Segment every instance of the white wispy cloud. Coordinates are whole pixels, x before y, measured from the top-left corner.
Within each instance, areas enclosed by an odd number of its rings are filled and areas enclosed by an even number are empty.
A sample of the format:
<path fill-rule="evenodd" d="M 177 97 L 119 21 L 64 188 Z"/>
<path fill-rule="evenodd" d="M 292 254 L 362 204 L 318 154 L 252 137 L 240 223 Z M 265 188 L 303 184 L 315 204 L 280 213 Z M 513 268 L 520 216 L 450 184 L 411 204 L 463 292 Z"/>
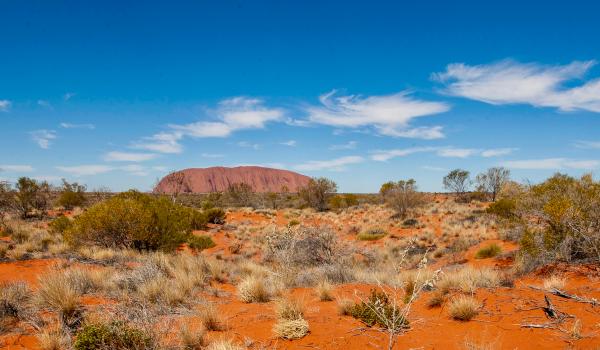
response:
<path fill-rule="evenodd" d="M 52 130 L 48 130 L 42 129 L 40 130 L 36 130 L 29 133 L 33 141 L 37 143 L 41 149 L 48 149 L 50 145 L 52 140 L 56 139 L 56 132 Z"/>
<path fill-rule="evenodd" d="M 574 144 L 575 147 L 585 149 L 600 149 L 600 141 L 576 141 Z"/>
<path fill-rule="evenodd" d="M 104 156 L 104 161 L 117 161 L 136 162 L 140 162 L 155 159 L 158 155 L 154 153 L 140 153 L 124 152 L 115 151 L 109 152 Z"/>
<path fill-rule="evenodd" d="M 333 171 L 341 171 L 345 170 L 347 165 L 360 163 L 364 161 L 364 158 L 360 156 L 348 156 L 329 160 L 318 160 L 309 161 L 305 163 L 294 166 L 294 169 L 301 171 L 316 171 L 320 170 Z"/>
<path fill-rule="evenodd" d="M 205 120 L 187 124 L 169 124 L 169 130 L 161 132 L 133 143 L 131 146 L 138 149 L 144 149 L 162 153 L 181 153 L 183 148 L 179 142 L 185 137 L 198 138 L 208 138 L 215 137 L 220 138 L 227 137 L 236 131 L 247 129 L 261 129 L 265 127 L 267 123 L 277 121 L 282 121 L 284 113 L 282 109 L 266 107 L 261 99 L 250 98 L 246 97 L 237 97 L 221 101 L 216 109 L 210 113 L 214 115 L 215 120 L 207 121 Z"/>
<path fill-rule="evenodd" d="M 7 100 L 0 100 L 0 112 L 4 112 L 9 110 L 11 106 L 11 101 Z"/>
<path fill-rule="evenodd" d="M 585 110 L 595 112 L 600 112 L 600 78 L 589 80 L 577 86 L 566 84 L 582 77 L 597 63 L 593 61 L 575 61 L 566 65 L 545 65 L 534 63 L 521 63 L 510 60 L 504 60 L 496 63 L 472 66 L 461 63 L 449 64 L 445 72 L 432 74 L 432 78 L 446 84 L 446 92 L 450 94 L 497 105 L 504 104 L 528 104 L 538 107 L 552 107 L 564 111 Z"/>
<path fill-rule="evenodd" d="M 417 153 L 436 153 L 438 156 L 448 158 L 467 158 L 472 156 L 493 157 L 510 154 L 517 149 L 513 148 L 483 149 L 467 148 L 459 148 L 444 146 L 442 147 L 415 147 L 402 149 L 378 150 L 371 152 L 371 159 L 377 161 L 387 161 L 393 158 L 406 156 Z"/>
<path fill-rule="evenodd" d="M 68 101 L 76 95 L 77 94 L 72 92 L 68 92 L 63 95 L 63 99 L 64 101 Z"/>
<path fill-rule="evenodd" d="M 201 156 L 205 158 L 223 158 L 224 156 L 225 155 L 221 154 L 205 153 L 202 153 Z"/>
<path fill-rule="evenodd" d="M 37 103 L 39 106 L 44 107 L 49 109 L 53 109 L 53 107 L 49 101 L 45 100 L 38 100 Z"/>
<path fill-rule="evenodd" d="M 34 171 L 34 168 L 30 165 L 0 165 L 0 171 L 9 172 L 30 172 Z"/>
<path fill-rule="evenodd" d="M 447 112 L 451 108 L 445 103 L 419 100 L 410 96 L 409 92 L 402 92 L 392 95 L 363 97 L 354 95 L 344 96 L 336 96 L 336 89 L 326 94 L 320 96 L 321 105 L 306 108 L 310 122 L 338 127 L 354 128 L 363 127 L 374 127 L 379 134 L 396 137 L 434 139 L 443 137 L 442 126 L 411 128 L 410 123 L 415 118 Z"/>
<path fill-rule="evenodd" d="M 88 123 L 82 124 L 76 124 L 63 122 L 59 124 L 62 128 L 71 129 L 87 129 L 91 130 L 95 129 L 95 125 L 93 124 Z"/>
<path fill-rule="evenodd" d="M 518 148 L 498 148 L 496 149 L 488 149 L 481 152 L 481 156 L 484 157 L 494 157 L 508 155 L 518 150 Z"/>
<path fill-rule="evenodd" d="M 295 140 L 291 140 L 283 142 L 279 143 L 282 145 L 293 147 L 297 145 L 297 141 Z"/>
<path fill-rule="evenodd" d="M 430 166 L 422 166 L 422 170 L 423 169 L 431 171 L 437 171 L 441 172 L 448 171 L 448 169 L 442 167 Z"/>
<path fill-rule="evenodd" d="M 56 166 L 56 170 L 57 169 L 63 172 L 68 173 L 74 176 L 83 176 L 96 175 L 109 172 L 115 170 L 115 167 L 110 166 L 106 165 L 78 165 L 76 166 Z"/>
<path fill-rule="evenodd" d="M 262 147 L 258 144 L 252 143 L 245 141 L 241 141 L 236 144 L 240 147 L 247 148 L 251 148 L 255 150 L 257 150 L 261 148 Z"/>
<path fill-rule="evenodd" d="M 574 160 L 563 158 L 546 158 L 544 159 L 536 159 L 520 160 L 506 161 L 502 163 L 503 166 L 514 169 L 547 170 L 574 169 L 580 169 L 589 170 L 597 168 L 600 166 L 600 161 L 596 160 Z"/>
<path fill-rule="evenodd" d="M 333 145 L 328 148 L 331 150 L 348 150 L 355 149 L 358 143 L 355 141 L 350 141 L 344 144 L 334 145 Z"/>

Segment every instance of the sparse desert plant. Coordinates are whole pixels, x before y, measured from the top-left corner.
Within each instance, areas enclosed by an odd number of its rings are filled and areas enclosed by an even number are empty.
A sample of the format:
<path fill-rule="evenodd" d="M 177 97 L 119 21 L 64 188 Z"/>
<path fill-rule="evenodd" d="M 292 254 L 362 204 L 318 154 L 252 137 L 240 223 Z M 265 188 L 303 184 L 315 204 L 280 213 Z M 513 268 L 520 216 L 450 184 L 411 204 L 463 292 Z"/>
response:
<path fill-rule="evenodd" d="M 283 339 L 293 340 L 294 339 L 299 339 L 305 336 L 309 331 L 309 325 L 307 321 L 301 318 L 299 319 L 278 319 L 273 328 L 273 331 L 276 336 Z"/>
<path fill-rule="evenodd" d="M 58 205 L 63 207 L 68 210 L 70 210 L 76 207 L 82 206 L 86 200 L 85 196 L 86 186 L 76 183 L 78 182 L 70 183 L 63 179 L 62 178 L 62 183 L 63 182 L 60 195 L 57 201 Z"/>
<path fill-rule="evenodd" d="M 279 319 L 293 320 L 298 319 L 302 319 L 304 316 L 304 309 L 305 307 L 303 301 L 296 299 L 286 297 L 282 297 L 277 300 L 275 304 L 275 310 L 276 314 Z"/>
<path fill-rule="evenodd" d="M 195 330 L 190 329 L 187 325 L 180 326 L 179 338 L 181 343 L 181 347 L 185 350 L 198 350 L 206 347 L 207 343 L 206 334 L 206 329 L 202 328 Z"/>
<path fill-rule="evenodd" d="M 60 216 L 59 216 L 48 224 L 49 230 L 54 233 L 62 234 L 63 233 L 71 226 L 72 222 L 68 217 L 62 215 Z"/>
<path fill-rule="evenodd" d="M 333 194 L 337 192 L 337 184 L 331 180 L 322 177 L 320 178 L 316 178 L 310 179 L 307 185 L 299 190 L 299 196 L 308 206 L 313 208 L 318 211 L 324 211 L 328 209 L 329 199 Z"/>
<path fill-rule="evenodd" d="M 126 350 L 136 349 L 145 350 L 156 349 L 157 345 L 153 335 L 142 329 L 137 328 L 120 321 L 114 321 L 110 322 L 85 324 L 76 335 L 74 345 L 74 350 L 94 350 L 103 349 Z"/>
<path fill-rule="evenodd" d="M 443 184 L 445 188 L 453 192 L 457 195 L 459 199 L 463 199 L 465 193 L 471 185 L 471 181 L 469 177 L 470 173 L 468 171 L 460 169 L 454 169 L 446 175 L 443 179 Z"/>
<path fill-rule="evenodd" d="M 271 297 L 272 297 L 270 289 L 265 278 L 258 276 L 252 276 L 248 276 L 241 280 L 237 287 L 239 296 L 241 301 L 248 303 L 252 303 L 256 302 L 261 303 L 270 301 Z"/>
<path fill-rule="evenodd" d="M 354 303 L 352 300 L 348 299 L 339 299 L 337 303 L 337 310 L 339 315 L 346 316 L 352 316 L 352 311 L 354 307 Z"/>
<path fill-rule="evenodd" d="M 365 301 L 355 304 L 350 311 L 350 315 L 355 318 L 358 319 L 368 326 L 378 325 L 382 327 L 386 327 L 390 326 L 398 331 L 404 328 L 408 327 L 408 320 L 404 317 L 402 312 L 398 306 L 393 304 L 388 296 L 385 292 L 372 289 L 369 298 Z M 390 320 L 394 323 L 389 325 Z"/>
<path fill-rule="evenodd" d="M 50 327 L 52 328 L 42 330 L 37 336 L 38 343 L 41 350 L 62 350 L 70 348 L 71 342 L 71 338 L 64 330 L 59 327 Z"/>
<path fill-rule="evenodd" d="M 453 299 L 448 306 L 449 313 L 452 318 L 456 320 L 464 321 L 468 321 L 477 315 L 479 311 L 480 305 L 478 301 L 472 297 L 468 296 L 460 296 Z"/>
<path fill-rule="evenodd" d="M 70 280 L 68 275 L 64 272 L 55 272 L 55 273 L 39 277 L 39 287 L 36 295 L 39 305 L 57 313 L 62 324 L 70 328 L 76 327 L 81 322 L 81 311 L 80 294 Z"/>
<path fill-rule="evenodd" d="M 501 253 L 502 250 L 500 246 L 494 243 L 487 246 L 478 250 L 475 256 L 478 259 L 482 259 L 494 257 Z"/>
<path fill-rule="evenodd" d="M 560 276 L 556 275 L 553 275 L 543 280 L 543 285 L 545 289 L 550 290 L 556 289 L 561 290 L 565 287 L 566 283 L 566 279 Z"/>
<path fill-rule="evenodd" d="M 199 311 L 198 315 L 205 329 L 211 331 L 221 331 L 225 329 L 225 324 L 221 317 L 217 308 L 212 304 L 208 304 Z"/>
<path fill-rule="evenodd" d="M 217 224 L 224 224 L 225 222 L 226 214 L 224 210 L 220 208 L 209 208 L 204 211 L 208 223 Z"/>
<path fill-rule="evenodd" d="M 211 248 L 215 246 L 215 244 L 211 237 L 206 235 L 191 235 L 188 239 L 187 241 L 188 245 L 191 249 L 200 251 L 206 249 Z"/>
<path fill-rule="evenodd" d="M 362 240 L 369 241 L 378 240 L 386 236 L 388 232 L 383 229 L 379 228 L 372 228 L 358 234 L 357 237 L 358 240 Z"/>
<path fill-rule="evenodd" d="M 508 169 L 501 167 L 493 167 L 488 169 L 485 173 L 481 173 L 477 175 L 476 179 L 478 190 L 490 194 L 493 202 L 495 202 L 498 194 L 502 189 L 506 183 L 510 180 L 510 172 Z"/>
<path fill-rule="evenodd" d="M 445 293 L 452 289 L 457 289 L 466 292 L 472 292 L 478 288 L 493 288 L 498 286 L 501 280 L 498 272 L 489 268 L 480 268 L 466 267 L 457 271 L 447 273 L 438 281 L 437 286 L 439 290 Z"/>
<path fill-rule="evenodd" d="M 382 185 L 380 190 L 380 194 L 388 205 L 393 209 L 394 209 L 399 217 L 404 218 L 408 215 L 410 211 L 424 204 L 424 197 L 422 193 L 418 192 L 416 182 L 413 178 L 408 180 L 402 180 L 395 182 L 389 182 Z"/>
<path fill-rule="evenodd" d="M 213 342 L 208 346 L 208 350 L 244 350 L 244 348 L 234 343 L 230 340 L 220 340 Z"/>
<path fill-rule="evenodd" d="M 325 279 L 324 279 L 319 282 L 315 288 L 315 291 L 320 301 L 330 301 L 334 300 L 333 293 L 333 287 L 330 282 Z"/>
<path fill-rule="evenodd" d="M 0 284 L 0 332 L 2 332 L 4 328 L 8 328 L 8 325 L 16 321 L 22 320 L 30 317 L 31 311 L 31 292 L 26 283 L 22 282 L 13 282 L 11 283 L 6 283 Z"/>

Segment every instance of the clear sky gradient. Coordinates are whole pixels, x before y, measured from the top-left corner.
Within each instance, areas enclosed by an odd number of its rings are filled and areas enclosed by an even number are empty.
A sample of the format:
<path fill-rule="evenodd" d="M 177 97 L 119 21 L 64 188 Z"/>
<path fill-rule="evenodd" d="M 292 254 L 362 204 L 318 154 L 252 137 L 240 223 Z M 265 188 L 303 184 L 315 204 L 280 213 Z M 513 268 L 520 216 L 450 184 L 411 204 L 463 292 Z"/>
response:
<path fill-rule="evenodd" d="M 104 185 L 118 191 L 130 188 L 149 190 L 158 178 L 175 169 L 221 165 L 262 165 L 289 169 L 313 176 L 326 176 L 336 181 L 343 192 L 375 192 L 384 181 L 415 178 L 423 191 L 442 191 L 441 178 L 451 169 L 461 167 L 475 174 L 493 165 L 509 167 L 515 180 L 539 181 L 557 171 L 578 175 L 600 169 L 600 4 L 592 1 L 497 1 L 362 1 L 163 1 L 8 1 L 0 2 L 0 178 L 11 180 L 23 175 L 57 182 L 62 178 L 85 183 L 91 188 Z"/>

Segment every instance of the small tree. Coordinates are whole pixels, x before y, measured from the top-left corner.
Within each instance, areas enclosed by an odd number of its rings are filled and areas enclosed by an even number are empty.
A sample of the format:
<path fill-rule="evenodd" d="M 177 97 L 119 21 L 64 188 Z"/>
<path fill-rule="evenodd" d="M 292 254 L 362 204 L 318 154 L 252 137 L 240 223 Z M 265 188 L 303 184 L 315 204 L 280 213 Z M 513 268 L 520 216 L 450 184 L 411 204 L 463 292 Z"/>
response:
<path fill-rule="evenodd" d="M 410 210 L 424 203 L 423 194 L 417 191 L 416 181 L 413 178 L 408 180 L 401 180 L 397 182 L 390 182 L 386 183 L 381 186 L 380 192 L 385 202 L 391 207 L 403 218 L 405 218 Z"/>
<path fill-rule="evenodd" d="M 26 177 L 22 177 L 18 179 L 16 186 L 16 192 L 13 204 L 15 208 L 20 214 L 22 218 L 27 218 L 29 214 L 32 210 L 36 210 L 43 214 L 47 209 L 49 202 L 51 189 L 49 184 L 45 181 L 40 183 L 33 179 Z"/>
<path fill-rule="evenodd" d="M 243 183 L 234 183 L 229 185 L 226 194 L 228 200 L 232 206 L 245 207 L 252 206 L 254 197 L 254 190 L 250 185 Z"/>
<path fill-rule="evenodd" d="M 0 181 L 0 224 L 2 224 L 4 217 L 5 213 L 9 211 L 13 202 L 13 196 L 12 189 L 9 182 L 4 181 Z"/>
<path fill-rule="evenodd" d="M 316 178 L 310 179 L 307 185 L 299 190 L 299 196 L 307 205 L 319 211 L 324 211 L 328 209 L 329 199 L 331 195 L 337 192 L 337 184 L 331 180 L 322 177 L 320 178 Z"/>
<path fill-rule="evenodd" d="M 476 180 L 479 190 L 491 194 L 492 200 L 494 203 L 498 194 L 506 183 L 510 180 L 510 172 L 508 169 L 501 167 L 492 167 L 485 172 L 477 175 Z"/>
<path fill-rule="evenodd" d="M 70 183 L 65 180 L 66 179 L 61 179 L 63 183 L 60 196 L 58 200 L 58 204 L 68 210 L 70 210 L 77 206 L 82 206 L 85 202 L 86 198 L 85 197 L 86 186 L 76 183 L 78 182 Z"/>
<path fill-rule="evenodd" d="M 187 178 L 184 172 L 180 171 L 173 171 L 165 177 L 165 180 L 167 185 L 167 189 L 170 193 L 172 202 L 176 203 L 177 199 L 181 193 L 187 193 L 192 192 L 191 187 Z"/>
<path fill-rule="evenodd" d="M 457 194 L 459 198 L 463 198 L 465 193 L 471 185 L 470 174 L 467 170 L 460 169 L 456 169 L 447 174 L 443 179 L 443 184 L 445 188 Z"/>

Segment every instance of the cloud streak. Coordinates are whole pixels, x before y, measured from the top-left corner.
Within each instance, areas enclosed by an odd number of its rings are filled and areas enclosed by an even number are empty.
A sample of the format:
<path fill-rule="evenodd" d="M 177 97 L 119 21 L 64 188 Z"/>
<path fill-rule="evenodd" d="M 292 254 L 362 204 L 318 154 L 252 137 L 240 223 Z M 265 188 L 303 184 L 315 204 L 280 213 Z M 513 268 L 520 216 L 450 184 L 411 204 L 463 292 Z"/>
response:
<path fill-rule="evenodd" d="M 354 95 L 342 96 L 336 96 L 337 91 L 334 90 L 326 94 L 321 95 L 319 99 L 321 103 L 319 106 L 310 106 L 305 110 L 308 114 L 308 120 L 313 123 L 346 128 L 373 127 L 379 134 L 389 136 L 398 137 L 430 139 L 443 138 L 442 126 L 412 128 L 409 123 L 415 118 L 443 113 L 451 108 L 445 103 L 419 100 L 410 96 L 409 92 L 402 92 L 391 95 L 362 97 Z"/>
<path fill-rule="evenodd" d="M 12 104 L 11 101 L 7 100 L 0 100 L 0 112 L 5 112 L 9 110 Z"/>
<path fill-rule="evenodd" d="M 507 155 L 518 149 L 514 148 L 482 149 L 445 147 L 413 147 L 411 148 L 384 150 L 379 150 L 372 152 L 371 159 L 377 161 L 386 161 L 398 157 L 402 157 L 417 153 L 436 153 L 439 157 L 452 158 L 467 158 L 472 156 L 493 157 Z"/>
<path fill-rule="evenodd" d="M 503 162 L 502 165 L 508 168 L 516 169 L 539 170 L 549 170 L 572 169 L 578 169 L 589 170 L 598 168 L 600 165 L 600 161 L 596 160 L 574 160 L 563 158 L 546 158 L 544 159 L 512 160 Z"/>
<path fill-rule="evenodd" d="M 112 161 L 135 162 L 141 162 L 150 160 L 154 159 L 159 155 L 152 153 L 142 153 L 122 152 L 115 151 L 107 153 L 104 157 L 104 161 Z"/>
<path fill-rule="evenodd" d="M 344 171 L 347 165 L 362 163 L 364 160 L 364 158 L 360 156 L 348 156 L 329 160 L 314 160 L 301 164 L 295 166 L 294 169 L 301 171 Z"/>
<path fill-rule="evenodd" d="M 36 130 L 29 133 L 33 141 L 37 143 L 39 147 L 43 149 L 47 149 L 50 147 L 52 140 L 57 139 L 56 132 L 52 130 L 48 130 L 42 129 L 40 130 Z"/>
<path fill-rule="evenodd" d="M 575 61 L 566 65 L 543 65 L 535 63 L 521 63 L 511 60 L 504 60 L 496 63 L 472 66 L 461 63 L 456 63 L 448 65 L 445 72 L 432 74 L 432 79 L 446 84 L 445 92 L 451 95 L 463 97 L 495 105 L 512 104 L 528 104 L 538 107 L 547 107 L 556 108 L 562 111 L 571 111 L 582 110 L 594 112 L 600 112 L 600 79 L 589 80 L 577 86 L 567 86 L 569 82 L 582 78 L 596 63 L 595 61 Z"/>

